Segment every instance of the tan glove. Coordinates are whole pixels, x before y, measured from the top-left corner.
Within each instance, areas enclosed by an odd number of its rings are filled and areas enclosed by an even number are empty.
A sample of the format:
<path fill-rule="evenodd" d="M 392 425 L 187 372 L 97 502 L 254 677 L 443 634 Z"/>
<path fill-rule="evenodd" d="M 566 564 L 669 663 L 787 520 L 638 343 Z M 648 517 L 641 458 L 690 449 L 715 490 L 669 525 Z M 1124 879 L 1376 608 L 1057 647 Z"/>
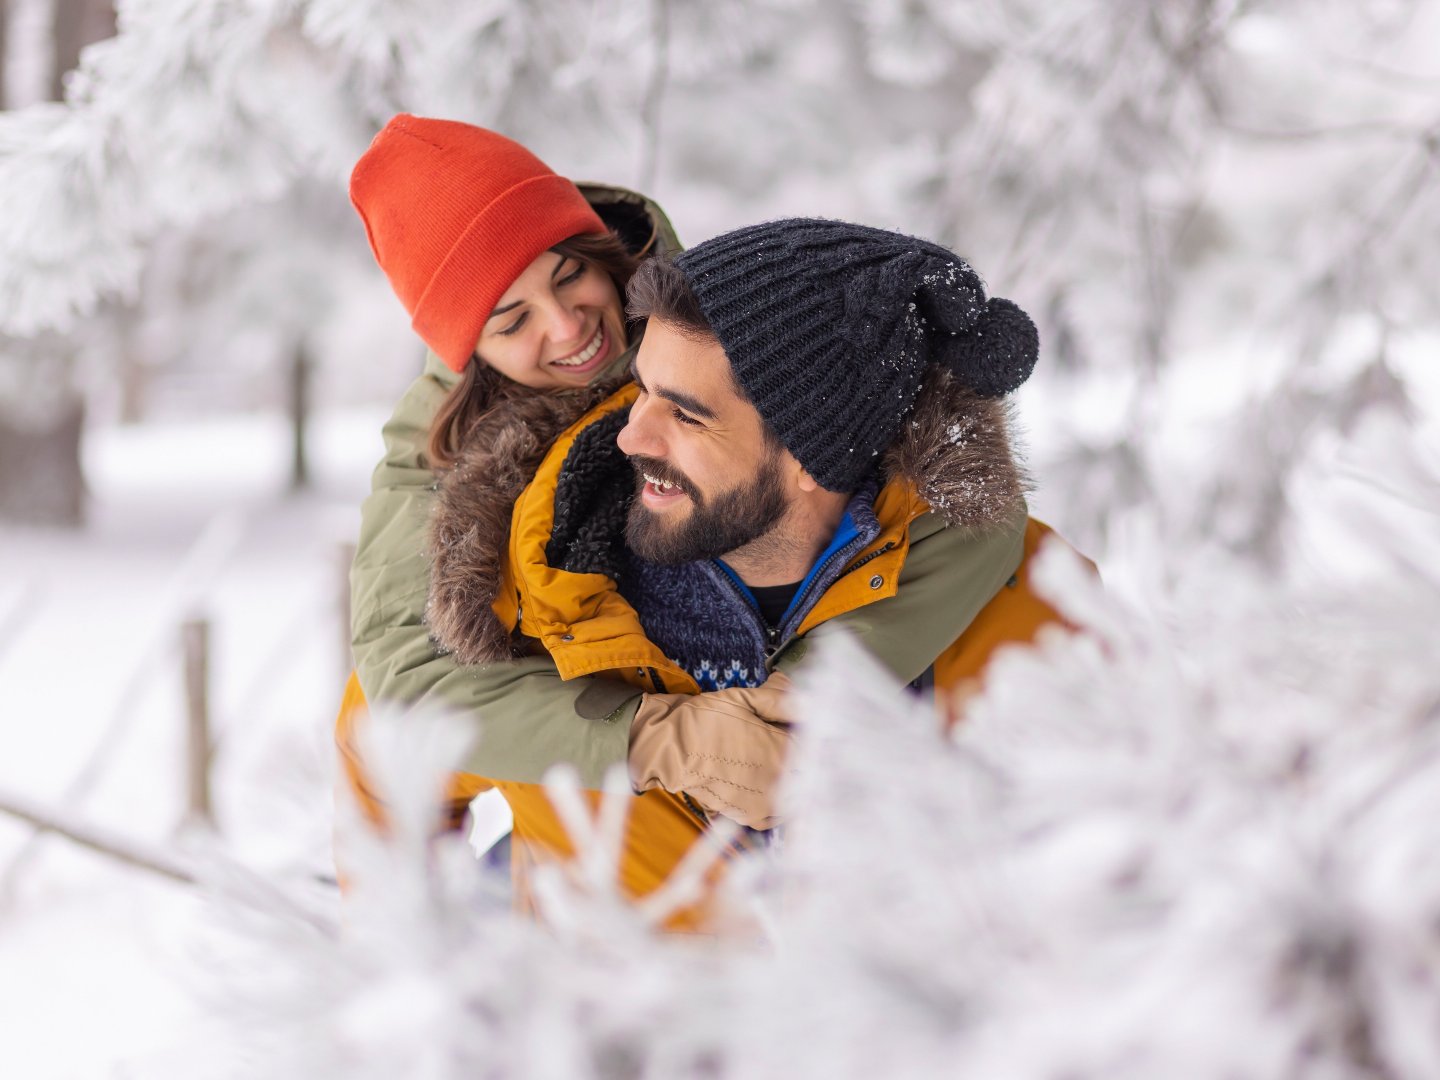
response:
<path fill-rule="evenodd" d="M 762 687 L 728 689 L 699 694 L 644 694 L 631 727 L 629 757 L 630 778 L 637 792 L 659 787 L 674 793 L 684 792 L 706 811 L 723 815 L 750 828 L 769 829 L 779 823 L 776 808 L 777 790 L 788 752 L 789 718 L 784 698 L 790 684 L 787 676 L 775 672 Z"/>

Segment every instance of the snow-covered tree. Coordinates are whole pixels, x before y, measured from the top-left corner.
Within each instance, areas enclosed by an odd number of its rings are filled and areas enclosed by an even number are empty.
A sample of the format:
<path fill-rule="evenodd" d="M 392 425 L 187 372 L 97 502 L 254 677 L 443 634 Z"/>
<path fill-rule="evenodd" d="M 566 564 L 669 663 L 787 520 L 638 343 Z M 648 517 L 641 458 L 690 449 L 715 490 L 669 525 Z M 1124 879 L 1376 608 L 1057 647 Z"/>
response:
<path fill-rule="evenodd" d="M 1440 214 L 1433 174 L 1440 14 L 1419 0 L 1377 0 L 1362 4 L 1172 0 L 1146 5 L 1097 0 L 1062 5 L 791 0 L 774 5 L 554 1 L 485 5 L 150 0 L 120 4 L 120 35 L 86 52 L 64 104 L 0 115 L 0 188 L 10 209 L 0 224 L 0 328 L 15 336 L 68 326 L 106 296 L 137 297 L 156 243 L 285 201 L 302 188 L 330 203 L 304 241 L 353 268 L 365 260 L 343 202 L 344 175 L 372 132 L 396 110 L 461 117 L 513 133 L 570 173 L 651 187 L 691 239 L 770 214 L 819 212 L 935 235 L 972 258 L 996 288 L 1036 313 L 1047 347 L 1031 391 L 1046 509 L 1095 554 L 1133 527 L 1181 530 L 1277 560 L 1293 551 L 1290 480 L 1376 406 L 1415 417 L 1414 370 L 1435 324 L 1432 236 Z M 249 236 L 261 262 L 295 242 L 294 220 L 273 230 L 254 218 Z M 414 365 L 411 352 L 388 347 L 372 364 L 400 373 Z M 1200 416 L 1212 429 L 1206 454 L 1180 433 Z M 86 367 L 85 387 L 103 387 L 114 366 Z M 180 339 L 150 363 L 187 363 Z M 43 378 L 63 379 L 66 363 L 54 358 Z M 352 284 L 345 268 L 318 278 Z"/>
<path fill-rule="evenodd" d="M 107 409 L 124 336 L 187 409 L 225 397 L 255 403 L 302 338 L 332 387 L 413 371 L 417 353 L 344 201 L 347 170 L 386 117 L 402 109 L 498 126 L 574 176 L 645 185 L 691 240 L 768 215 L 828 213 L 910 230 L 949 242 L 1042 323 L 1043 365 L 1021 396 L 1047 516 L 1104 566 L 1110 599 L 1058 561 L 1049 573 L 1058 600 L 1086 631 L 1004 659 L 949 735 L 926 708 L 902 708 L 859 658 L 839 653 L 809 690 L 789 832 L 779 853 L 730 872 L 740 941 L 700 942 L 656 936 L 654 912 L 619 903 L 605 861 L 621 798 L 593 825 L 557 790 L 589 859 L 541 887 L 548 927 L 513 921 L 460 854 L 403 835 L 393 847 L 359 842 L 351 866 L 357 900 L 327 934 L 323 918 L 247 919 L 205 978 L 226 996 L 191 1071 L 225 1074 L 227 1045 L 264 1075 L 865 1075 L 1421 1077 L 1440 1072 L 1435 930 L 1440 894 L 1428 825 L 1439 814 L 1433 649 L 1440 470 L 1434 455 L 1437 249 L 1440 11 L 1417 0 L 1300 3 L 1293 0 L 1075 0 L 1071 2 L 544 0 L 468 5 L 337 0 L 128 0 L 115 38 L 86 51 L 64 101 L 0 114 L 0 407 L 39 417 L 78 386 Z M 403 774 L 393 790 L 424 805 L 430 789 Z"/>

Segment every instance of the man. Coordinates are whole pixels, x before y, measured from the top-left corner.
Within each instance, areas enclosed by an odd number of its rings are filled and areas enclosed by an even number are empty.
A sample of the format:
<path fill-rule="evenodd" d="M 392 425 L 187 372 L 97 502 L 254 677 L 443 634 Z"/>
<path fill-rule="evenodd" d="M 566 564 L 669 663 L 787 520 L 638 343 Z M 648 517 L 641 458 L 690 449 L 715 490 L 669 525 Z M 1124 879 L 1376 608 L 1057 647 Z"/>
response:
<path fill-rule="evenodd" d="M 631 315 L 650 322 L 632 366 L 636 382 L 595 408 L 558 438 L 515 507 L 504 586 L 494 608 L 477 614 L 465 601 L 478 585 L 438 547 L 430 614 L 440 644 L 462 651 L 470 637 L 492 639 L 490 618 L 539 644 L 564 677 L 600 676 L 624 698 L 645 690 L 630 727 L 628 761 L 638 797 L 629 814 L 620 871 L 625 890 L 638 897 L 657 889 L 701 834 L 712 810 L 730 814 L 757 781 L 769 784 L 778 771 L 784 740 L 747 738 L 734 754 L 696 749 L 693 741 L 767 725 L 725 705 L 696 713 L 719 695 L 693 695 L 704 687 L 757 683 L 845 616 L 893 598 L 916 534 L 941 526 L 1013 544 L 1013 557 L 977 587 L 953 597 L 959 628 L 938 644 L 922 630 L 892 633 L 890 644 L 935 686 L 948 689 L 979 675 L 997 645 L 1028 639 L 1055 614 L 1029 590 L 1025 562 L 1048 530 L 1025 517 L 1022 473 L 1010 449 L 1001 397 L 1029 377 L 1038 353 L 1034 326 L 1013 303 L 986 297 L 976 274 L 955 255 L 926 241 L 844 223 L 799 219 L 752 226 L 642 267 L 629 287 Z M 515 813 L 515 873 L 522 894 L 534 865 L 570 853 L 570 840 L 539 787 L 494 777 Z M 437 530 L 470 507 L 453 475 L 443 483 Z M 677 710 L 692 717 L 688 726 L 670 723 Z M 693 926 L 704 914 L 690 911 L 678 923 Z"/>

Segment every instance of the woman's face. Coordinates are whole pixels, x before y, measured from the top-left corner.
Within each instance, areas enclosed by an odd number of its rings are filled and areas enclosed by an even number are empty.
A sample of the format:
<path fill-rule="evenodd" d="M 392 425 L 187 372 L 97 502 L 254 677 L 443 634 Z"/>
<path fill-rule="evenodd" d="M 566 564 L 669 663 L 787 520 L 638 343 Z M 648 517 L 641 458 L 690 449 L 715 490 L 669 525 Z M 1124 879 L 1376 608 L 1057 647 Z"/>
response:
<path fill-rule="evenodd" d="M 604 270 L 548 250 L 536 258 L 501 296 L 483 329 L 476 351 L 479 358 L 510 380 L 536 388 L 555 388 L 585 385 L 606 368 L 626 347 L 621 301 L 613 280 Z"/>

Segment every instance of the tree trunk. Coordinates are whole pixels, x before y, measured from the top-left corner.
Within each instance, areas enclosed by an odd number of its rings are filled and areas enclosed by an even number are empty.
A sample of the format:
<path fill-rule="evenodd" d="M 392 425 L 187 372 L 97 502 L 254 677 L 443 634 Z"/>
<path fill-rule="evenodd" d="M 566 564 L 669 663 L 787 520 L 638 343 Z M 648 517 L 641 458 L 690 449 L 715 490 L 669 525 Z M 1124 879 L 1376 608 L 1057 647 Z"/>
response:
<path fill-rule="evenodd" d="M 80 459 L 80 439 L 83 426 L 84 404 L 79 398 L 69 398 L 48 423 L 32 425 L 0 408 L 0 486 L 0 521 L 31 525 L 75 527 L 82 523 L 85 491 Z"/>
<path fill-rule="evenodd" d="M 9 0 L 0 0 L 0 110 L 4 110 L 7 106 L 6 81 L 6 61 L 8 53 L 8 32 L 10 13 L 10 5 Z"/>
<path fill-rule="evenodd" d="M 108 305 L 107 320 L 118 371 L 118 422 L 123 425 L 136 425 L 144 419 L 149 382 L 149 370 L 145 363 L 138 329 L 139 309 L 131 304 L 120 301 Z"/>
<path fill-rule="evenodd" d="M 0 348 L 10 355 L 0 356 L 0 361 L 29 368 L 31 385 L 12 392 L 9 402 L 0 402 L 0 520 L 24 524 L 73 527 L 82 524 L 85 494 L 80 451 L 85 405 L 72 381 L 73 343 L 60 335 L 42 334 L 29 341 L 0 338 Z M 52 100 L 63 100 L 63 78 L 78 65 L 80 52 L 85 46 L 116 34 L 114 0 L 53 0 L 51 65 L 49 88 Z M 0 28 L 15 5 L 0 0 Z M 0 84 L 4 77 L 4 48 L 0 48 Z M 47 401 L 39 405 L 36 398 L 42 388 Z M 59 403 L 55 405 L 56 387 L 61 387 Z"/>
<path fill-rule="evenodd" d="M 64 77 L 78 66 L 81 51 L 87 45 L 114 36 L 116 32 L 116 15 L 113 0 L 53 0 L 52 41 L 52 62 L 50 80 L 50 99 L 61 102 L 64 97 Z"/>

